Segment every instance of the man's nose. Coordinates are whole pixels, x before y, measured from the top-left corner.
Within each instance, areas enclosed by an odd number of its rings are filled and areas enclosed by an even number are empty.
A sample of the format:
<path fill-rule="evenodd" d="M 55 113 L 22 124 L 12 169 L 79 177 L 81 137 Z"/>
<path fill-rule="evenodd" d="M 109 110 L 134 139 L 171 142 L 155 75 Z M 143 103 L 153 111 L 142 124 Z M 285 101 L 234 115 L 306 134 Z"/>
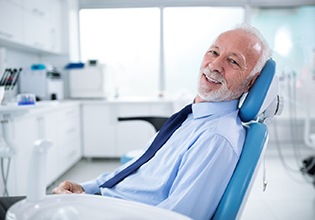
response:
<path fill-rule="evenodd" d="M 223 59 L 219 57 L 217 57 L 217 58 L 211 61 L 208 65 L 208 66 L 210 70 L 211 71 L 215 72 L 222 73 L 224 69 L 224 66 Z"/>

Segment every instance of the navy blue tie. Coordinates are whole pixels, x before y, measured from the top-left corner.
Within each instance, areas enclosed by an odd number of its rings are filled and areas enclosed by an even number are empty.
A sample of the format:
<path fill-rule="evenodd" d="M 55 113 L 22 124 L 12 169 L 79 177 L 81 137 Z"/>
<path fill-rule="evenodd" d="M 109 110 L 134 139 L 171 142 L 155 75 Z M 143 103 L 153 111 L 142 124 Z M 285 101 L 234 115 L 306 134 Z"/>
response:
<path fill-rule="evenodd" d="M 186 119 L 188 115 L 192 112 L 192 109 L 191 104 L 185 107 L 180 111 L 171 116 L 165 123 L 160 130 L 156 137 L 151 144 L 147 151 L 133 163 L 118 173 L 113 177 L 105 182 L 99 187 L 106 188 L 110 188 L 117 184 L 129 175 L 134 172 L 145 163 L 149 161 L 155 154 L 164 144 L 170 137 L 174 132 L 176 130 L 177 130 Z"/>

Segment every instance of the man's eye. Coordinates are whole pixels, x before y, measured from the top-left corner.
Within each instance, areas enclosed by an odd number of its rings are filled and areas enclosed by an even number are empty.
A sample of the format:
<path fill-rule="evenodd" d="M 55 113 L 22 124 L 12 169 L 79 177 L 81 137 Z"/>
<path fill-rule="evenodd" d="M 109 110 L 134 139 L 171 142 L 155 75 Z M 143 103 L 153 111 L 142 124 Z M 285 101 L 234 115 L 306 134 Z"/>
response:
<path fill-rule="evenodd" d="M 231 59 L 229 59 L 230 63 L 234 64 L 235 65 L 239 66 L 239 65 L 235 60 Z"/>
<path fill-rule="evenodd" d="M 212 50 L 210 50 L 209 53 L 214 55 L 218 55 L 218 53 L 216 51 Z"/>

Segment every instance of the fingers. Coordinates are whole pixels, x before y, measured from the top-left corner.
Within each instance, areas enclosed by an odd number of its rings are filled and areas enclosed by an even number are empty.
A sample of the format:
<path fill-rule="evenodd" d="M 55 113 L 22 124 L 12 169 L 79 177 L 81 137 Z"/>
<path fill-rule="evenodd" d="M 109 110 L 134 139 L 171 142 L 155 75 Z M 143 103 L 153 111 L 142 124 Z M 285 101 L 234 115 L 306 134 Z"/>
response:
<path fill-rule="evenodd" d="M 78 193 L 76 194 L 84 193 L 84 189 L 80 185 L 66 180 L 66 181 L 60 183 L 58 187 L 54 188 L 52 192 L 55 194 L 67 194 Z"/>
<path fill-rule="evenodd" d="M 71 182 L 67 181 L 63 181 L 65 182 L 61 182 L 58 187 L 54 188 L 52 192 L 55 194 L 68 194 L 72 193 L 71 190 Z"/>

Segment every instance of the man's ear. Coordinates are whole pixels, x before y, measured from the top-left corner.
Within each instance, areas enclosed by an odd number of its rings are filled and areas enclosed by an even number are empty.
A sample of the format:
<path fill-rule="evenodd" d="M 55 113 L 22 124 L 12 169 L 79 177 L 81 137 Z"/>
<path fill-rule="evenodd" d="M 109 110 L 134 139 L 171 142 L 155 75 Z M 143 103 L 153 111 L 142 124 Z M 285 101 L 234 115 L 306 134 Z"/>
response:
<path fill-rule="evenodd" d="M 253 78 L 252 76 L 252 78 L 249 82 L 245 90 L 245 93 L 249 91 L 249 90 L 256 80 L 257 78 L 260 74 L 260 72 L 259 72 L 255 74 Z"/>

